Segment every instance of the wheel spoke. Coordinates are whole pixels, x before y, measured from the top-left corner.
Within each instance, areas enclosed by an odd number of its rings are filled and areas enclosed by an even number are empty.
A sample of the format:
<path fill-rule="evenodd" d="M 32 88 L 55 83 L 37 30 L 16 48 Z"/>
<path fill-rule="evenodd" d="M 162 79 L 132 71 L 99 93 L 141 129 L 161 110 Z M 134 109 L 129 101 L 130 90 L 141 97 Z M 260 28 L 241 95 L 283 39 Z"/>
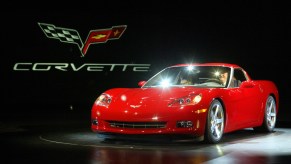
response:
<path fill-rule="evenodd" d="M 274 101 L 271 101 L 270 108 L 271 109 L 272 109 L 274 105 Z"/>
<path fill-rule="evenodd" d="M 215 116 L 214 115 L 213 111 L 211 110 L 210 116 L 211 120 L 212 121 L 213 121 Z"/>
<path fill-rule="evenodd" d="M 216 124 L 220 124 L 223 123 L 223 119 L 216 119 Z"/>
<path fill-rule="evenodd" d="M 215 129 L 215 124 L 213 120 L 211 123 L 211 133 L 213 133 Z"/>
<path fill-rule="evenodd" d="M 269 124 L 272 122 L 272 118 L 271 117 L 267 117 L 267 120 Z"/>
<path fill-rule="evenodd" d="M 218 139 L 220 136 L 221 132 L 219 128 L 217 127 L 219 126 L 215 126 L 215 134 L 214 134 Z"/>
<path fill-rule="evenodd" d="M 219 106 L 217 105 L 215 109 L 214 117 L 215 117 L 216 119 L 217 115 L 219 109 Z"/>
<path fill-rule="evenodd" d="M 271 118 L 272 117 L 275 117 L 276 115 L 276 113 L 270 113 Z"/>

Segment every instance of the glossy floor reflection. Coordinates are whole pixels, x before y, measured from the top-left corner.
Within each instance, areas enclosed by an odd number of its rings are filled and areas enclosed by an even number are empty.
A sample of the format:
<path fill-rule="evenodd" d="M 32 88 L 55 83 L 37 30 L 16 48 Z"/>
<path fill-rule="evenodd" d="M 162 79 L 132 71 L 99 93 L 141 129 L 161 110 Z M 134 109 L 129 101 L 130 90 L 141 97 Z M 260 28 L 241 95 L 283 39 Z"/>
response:
<path fill-rule="evenodd" d="M 77 117 L 65 116 L 60 118 L 34 119 L 35 118 L 13 120 L 9 119 L 0 122 L 0 140 L 2 151 L 2 160 L 7 161 L 6 163 L 67 163 L 94 164 L 121 163 L 127 164 L 131 163 L 146 164 L 168 164 L 172 163 L 183 164 L 192 163 L 190 164 L 201 163 L 259 163 L 290 163 L 291 159 L 291 145 L 290 141 L 291 135 L 291 128 L 285 127 L 277 127 L 275 132 L 270 134 L 256 133 L 251 129 L 246 129 L 231 133 L 225 134 L 222 143 L 211 145 L 196 141 L 174 140 L 176 141 L 162 140 L 106 140 L 98 138 L 95 134 L 91 132 L 89 124 L 83 119 L 75 119 Z"/>

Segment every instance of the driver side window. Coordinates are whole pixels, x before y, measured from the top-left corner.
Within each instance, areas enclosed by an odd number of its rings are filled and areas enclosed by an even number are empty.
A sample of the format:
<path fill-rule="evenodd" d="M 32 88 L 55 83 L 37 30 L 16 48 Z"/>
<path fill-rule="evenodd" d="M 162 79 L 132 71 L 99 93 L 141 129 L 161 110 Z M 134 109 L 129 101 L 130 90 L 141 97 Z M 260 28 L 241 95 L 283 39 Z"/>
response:
<path fill-rule="evenodd" d="M 246 79 L 246 78 L 244 73 L 242 69 L 234 69 L 234 73 L 232 78 L 231 81 L 230 87 L 233 88 L 239 87 L 242 82 L 247 80 Z"/>

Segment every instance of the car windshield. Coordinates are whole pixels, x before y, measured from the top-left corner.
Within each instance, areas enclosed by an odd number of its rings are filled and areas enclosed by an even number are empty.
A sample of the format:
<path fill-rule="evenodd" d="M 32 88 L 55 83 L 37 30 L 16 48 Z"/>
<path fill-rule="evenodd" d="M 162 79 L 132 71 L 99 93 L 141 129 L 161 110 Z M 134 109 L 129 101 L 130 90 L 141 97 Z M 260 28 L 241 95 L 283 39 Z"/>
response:
<path fill-rule="evenodd" d="M 155 75 L 147 81 L 143 88 L 150 87 L 157 87 L 180 86 L 185 86 L 206 87 L 212 88 L 215 87 L 226 87 L 229 80 L 230 71 L 231 69 L 227 67 L 217 66 L 172 66 L 174 67 L 170 67 L 166 68 Z"/>

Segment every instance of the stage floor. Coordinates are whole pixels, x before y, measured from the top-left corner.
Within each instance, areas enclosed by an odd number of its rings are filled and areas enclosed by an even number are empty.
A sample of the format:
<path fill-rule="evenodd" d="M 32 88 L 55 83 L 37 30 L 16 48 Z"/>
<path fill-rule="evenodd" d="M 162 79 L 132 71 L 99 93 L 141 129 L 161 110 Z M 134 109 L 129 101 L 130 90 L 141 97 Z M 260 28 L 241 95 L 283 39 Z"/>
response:
<path fill-rule="evenodd" d="M 51 163 L 49 164 L 66 163 L 95 164 L 104 163 L 127 163 L 150 164 L 175 163 L 179 164 L 196 163 L 249 163 L 290 163 L 291 159 L 291 127 L 276 127 L 275 132 L 270 134 L 256 133 L 251 129 L 245 129 L 231 133 L 225 134 L 221 143 L 212 145 L 197 141 L 177 140 L 173 141 L 167 140 L 134 140 L 105 140 L 97 137 L 97 135 L 90 130 L 90 123 L 86 116 L 79 120 L 78 116 L 63 115 L 56 117 L 33 117 L 15 117 L 15 121 L 9 118 L 0 120 L 0 140 L 2 151 L 1 155 L 3 160 L 7 163 Z"/>

